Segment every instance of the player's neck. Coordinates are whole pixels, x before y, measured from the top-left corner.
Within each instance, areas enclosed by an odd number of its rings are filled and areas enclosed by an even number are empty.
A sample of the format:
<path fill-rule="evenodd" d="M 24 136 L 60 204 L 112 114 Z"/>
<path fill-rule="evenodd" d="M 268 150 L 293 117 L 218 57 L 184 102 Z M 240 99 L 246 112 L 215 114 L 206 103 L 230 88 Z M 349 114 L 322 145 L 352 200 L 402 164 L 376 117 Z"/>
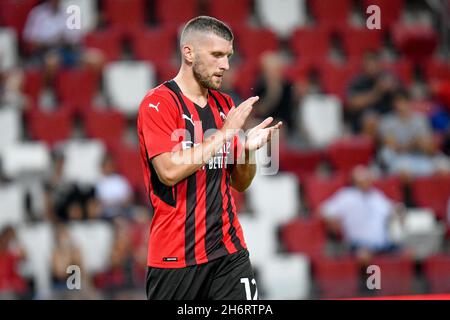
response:
<path fill-rule="evenodd" d="M 202 106 L 206 103 L 208 96 L 208 89 L 200 85 L 191 73 L 185 71 L 185 70 L 181 69 L 180 71 L 174 79 L 184 95 L 192 101 L 198 105 Z"/>

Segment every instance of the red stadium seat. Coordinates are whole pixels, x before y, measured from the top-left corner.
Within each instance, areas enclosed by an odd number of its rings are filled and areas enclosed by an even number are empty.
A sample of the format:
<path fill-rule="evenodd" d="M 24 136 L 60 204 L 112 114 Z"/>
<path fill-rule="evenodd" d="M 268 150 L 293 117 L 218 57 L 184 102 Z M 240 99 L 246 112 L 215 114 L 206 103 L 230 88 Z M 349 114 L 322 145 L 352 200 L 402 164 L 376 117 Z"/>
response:
<path fill-rule="evenodd" d="M 392 35 L 394 46 L 405 56 L 417 63 L 421 63 L 433 55 L 438 43 L 438 35 L 432 27 L 416 25 L 410 26 L 409 25 L 397 24 L 393 29 L 393 35 Z"/>
<path fill-rule="evenodd" d="M 450 176 L 421 177 L 414 180 L 412 186 L 412 190 L 413 198 L 417 206 L 431 208 L 435 212 L 437 219 L 445 219 L 447 206 L 448 201 L 450 197 Z"/>
<path fill-rule="evenodd" d="M 404 8 L 404 0 L 363 0 L 363 12 L 365 13 L 368 6 L 372 5 L 376 5 L 380 8 L 381 16 L 381 30 L 388 30 L 391 26 L 399 21 Z"/>
<path fill-rule="evenodd" d="M 129 32 L 131 28 L 144 25 L 146 17 L 145 18 L 146 6 L 145 8 L 146 0 L 104 0 L 104 11 L 105 17 L 109 25 L 114 27 L 118 29 L 121 33 L 125 32 Z"/>
<path fill-rule="evenodd" d="M 61 103 L 67 105 L 81 113 L 86 111 L 90 106 L 99 88 L 100 75 L 96 72 L 87 68 L 81 68 L 77 69 L 69 69 L 60 71 L 57 77 L 56 91 Z"/>
<path fill-rule="evenodd" d="M 18 38 L 22 37 L 22 32 L 26 23 L 27 18 L 29 13 L 34 6 L 38 4 L 39 0 L 0 0 L 0 19 L 3 25 L 10 27 L 16 30 Z"/>
<path fill-rule="evenodd" d="M 135 56 L 138 60 L 144 60 L 149 61 L 158 66 L 162 66 L 167 63 L 175 52 L 176 47 L 176 29 L 168 27 L 164 28 L 152 28 L 154 29 L 144 28 L 133 30 L 132 41 L 132 45 Z M 155 46 L 150 44 L 157 44 L 157 50 L 155 50 Z"/>
<path fill-rule="evenodd" d="M 92 48 L 99 49 L 103 53 L 105 57 L 107 62 L 115 61 L 120 59 L 122 49 L 121 46 L 121 37 L 118 29 L 110 28 L 105 30 L 92 32 L 86 35 L 84 39 L 84 45 L 88 48 Z"/>
<path fill-rule="evenodd" d="M 286 171 L 294 173 L 298 177 L 301 182 L 306 175 L 314 173 L 320 164 L 322 160 L 322 152 L 314 150 L 308 151 L 303 151 L 286 149 L 282 149 L 280 152 L 280 169 Z"/>
<path fill-rule="evenodd" d="M 320 205 L 337 191 L 343 187 L 347 184 L 347 178 L 344 174 L 340 174 L 328 178 L 316 175 L 312 175 L 308 176 L 304 179 L 303 186 L 303 193 L 309 209 L 313 214 L 315 214 Z"/>
<path fill-rule="evenodd" d="M 340 33 L 344 50 L 348 58 L 349 59 L 360 58 L 364 53 L 370 50 L 373 51 L 377 51 L 383 46 L 383 42 L 382 33 L 378 30 L 371 30 L 364 28 L 360 28 L 344 27 L 340 29 Z"/>
<path fill-rule="evenodd" d="M 309 0 L 308 3 L 312 14 L 316 20 L 317 24 L 323 26 L 332 27 L 336 27 L 348 24 L 348 20 L 352 7 L 352 0 L 337 0 L 333 1 L 321 0 Z"/>
<path fill-rule="evenodd" d="M 134 190 L 139 190 L 144 183 L 141 165 L 141 159 L 138 147 L 134 147 L 128 146 L 118 143 L 112 150 L 114 158 L 117 164 L 118 172 L 127 178 L 128 181 Z"/>
<path fill-rule="evenodd" d="M 157 76 L 159 80 L 160 83 L 170 80 L 176 76 L 179 70 L 179 66 L 171 63 L 167 61 L 166 63 L 159 65 L 156 66 L 157 70 Z"/>
<path fill-rule="evenodd" d="M 156 6 L 156 17 L 158 22 L 167 25 L 173 25 L 177 26 L 186 22 L 198 15 L 198 0 L 156 0 L 155 4 Z"/>
<path fill-rule="evenodd" d="M 358 293 L 359 281 L 360 281 L 357 263 L 353 257 L 347 256 L 348 257 L 334 258 L 324 258 L 317 260 L 314 266 L 314 274 L 321 293 L 321 297 L 326 299 L 341 298 L 348 298 L 355 297 Z"/>
<path fill-rule="evenodd" d="M 321 220 L 317 219 L 308 219 L 296 218 L 281 227 L 281 234 L 280 234 L 282 243 L 289 252 L 300 253 L 305 253 L 311 258 L 316 259 L 323 255 L 325 250 L 326 238 L 324 227 Z"/>
<path fill-rule="evenodd" d="M 240 25 L 245 24 L 247 20 L 251 14 L 251 4 L 250 0 L 215 0 L 213 1 L 208 1 L 208 15 L 212 16 L 225 22 L 231 26 L 236 25 Z"/>
<path fill-rule="evenodd" d="M 25 71 L 24 89 L 24 93 L 30 97 L 33 109 L 35 109 L 38 103 L 39 96 L 44 85 L 43 71 L 39 69 L 29 69 Z"/>
<path fill-rule="evenodd" d="M 113 147 L 116 143 L 121 142 L 124 131 L 126 127 L 126 120 L 122 114 L 114 110 L 100 111 L 92 109 L 92 110 L 84 114 L 84 125 L 86 133 L 89 137 L 101 139 L 107 147 Z"/>
<path fill-rule="evenodd" d="M 246 59 L 250 59 L 254 61 L 259 61 L 261 54 L 267 51 L 276 51 L 279 49 L 279 45 L 277 37 L 275 33 L 268 29 L 260 28 L 252 28 L 243 26 L 235 30 L 236 41 L 239 53 Z"/>
<path fill-rule="evenodd" d="M 368 165 L 371 161 L 374 155 L 374 144 L 372 140 L 363 136 L 350 137 L 342 138 L 333 142 L 327 149 L 327 157 L 332 167 L 336 170 L 343 173 L 349 173 L 356 165 Z"/>
<path fill-rule="evenodd" d="M 292 51 L 295 56 L 300 59 L 306 61 L 310 61 L 319 64 L 325 59 L 327 58 L 330 47 L 330 33 L 328 29 L 322 28 L 316 27 L 318 28 L 303 28 L 295 30 L 290 38 L 289 44 Z"/>
<path fill-rule="evenodd" d="M 309 81 L 311 73 L 315 70 L 315 65 L 317 65 L 318 61 L 314 62 L 310 59 L 304 60 L 300 58 L 285 67 L 284 75 L 287 80 L 294 83 L 299 81 L 305 83 Z"/>
<path fill-rule="evenodd" d="M 319 67 L 319 72 L 320 80 L 324 92 L 330 94 L 336 95 L 342 99 L 344 99 L 347 87 L 349 83 L 358 73 L 360 69 L 360 64 L 352 61 L 345 64 L 337 64 L 326 61 L 321 63 Z"/>
<path fill-rule="evenodd" d="M 375 181 L 374 182 L 374 186 L 384 193 L 386 196 L 395 201 L 399 202 L 403 202 L 403 195 L 401 183 L 399 178 L 395 176 L 390 176 L 388 177 L 384 177 Z"/>
<path fill-rule="evenodd" d="M 29 116 L 29 128 L 31 137 L 37 140 L 41 140 L 52 146 L 59 142 L 62 142 L 70 138 L 72 130 L 72 122 L 70 114 L 66 108 L 60 108 L 60 110 L 53 112 L 44 112 L 36 110 Z"/>
<path fill-rule="evenodd" d="M 424 64 L 425 69 L 424 71 L 425 75 L 428 80 L 428 81 L 437 80 L 446 81 L 450 81 L 450 62 L 449 62 L 435 58 L 429 60 L 426 64 Z"/>
<path fill-rule="evenodd" d="M 424 268 L 424 273 L 428 283 L 430 291 L 433 293 L 441 293 L 450 292 L 450 277 L 448 276 L 450 273 L 450 255 L 441 254 L 439 255 L 431 256 L 426 259 L 423 266 Z"/>
<path fill-rule="evenodd" d="M 414 278 L 415 277 L 414 262 L 412 258 L 405 254 L 401 255 L 389 255 L 377 256 L 371 261 L 371 265 L 379 266 L 381 273 L 381 286 L 380 290 L 376 290 L 379 295 L 398 295 L 411 294 Z"/>
<path fill-rule="evenodd" d="M 251 96 L 249 95 L 254 95 L 254 91 L 253 91 L 257 81 L 258 72 L 259 68 L 259 64 L 252 59 L 248 59 L 237 65 L 233 65 L 236 74 L 235 78 L 236 80 L 234 86 L 240 95 L 244 98 Z"/>

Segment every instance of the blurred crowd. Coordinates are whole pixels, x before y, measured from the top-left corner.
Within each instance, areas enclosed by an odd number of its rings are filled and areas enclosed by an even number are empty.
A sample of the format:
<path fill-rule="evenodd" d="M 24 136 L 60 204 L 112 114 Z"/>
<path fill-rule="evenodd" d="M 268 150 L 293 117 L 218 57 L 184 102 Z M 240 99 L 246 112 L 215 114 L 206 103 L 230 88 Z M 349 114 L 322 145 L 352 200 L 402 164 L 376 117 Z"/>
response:
<path fill-rule="evenodd" d="M 247 126 L 269 116 L 283 121 L 285 125 L 280 133 L 280 174 L 294 175 L 303 207 L 292 213 L 292 219 L 318 219 L 329 244 L 343 245 L 345 253 L 354 257 L 362 271 L 370 264 L 374 256 L 394 254 L 415 255 L 392 237 L 390 221 L 405 221 L 409 209 L 430 206 L 433 220 L 446 226 L 442 238 L 444 242 L 435 253 L 446 253 L 450 222 L 450 56 L 441 36 L 440 1 L 435 8 L 422 1 L 373 1 L 381 6 L 382 30 L 365 29 L 365 7 L 372 1 L 348 1 L 292 0 L 280 2 L 273 0 L 236 1 L 90 0 L 1 0 L 0 7 L 0 137 L 1 142 L 0 199 L 11 197 L 8 186 L 19 185 L 24 191 L 12 207 L 20 218 L 0 218 L 0 298 L 144 298 L 148 230 L 152 212 L 143 184 L 135 134 L 136 103 L 148 89 L 174 76 L 177 70 L 177 31 L 184 21 L 198 14 L 215 15 L 229 23 L 235 32 L 236 53 L 224 78 L 223 91 L 230 95 L 237 105 L 251 94 L 261 97 Z M 106 226 L 110 235 L 105 265 L 92 272 L 82 272 L 84 289 L 79 292 L 67 290 L 67 266 L 78 265 L 83 271 L 89 250 L 76 241 L 77 226 L 93 222 Z M 29 259 L 34 243 L 26 243 L 26 228 L 35 223 L 50 225 L 52 245 L 47 279 Z M 88 144 L 90 140 L 101 141 L 98 154 L 92 162 L 78 148 L 71 154 L 66 145 L 76 140 Z M 14 145 L 36 143 L 46 151 L 42 166 L 34 153 L 13 153 Z M 81 7 L 81 28 L 68 28 L 66 7 L 72 3 Z M 416 183 L 431 178 L 429 192 L 439 195 L 433 203 L 421 200 Z M 377 180 L 395 177 L 396 197 L 378 187 Z M 311 187 L 314 179 L 323 179 L 333 190 L 316 201 L 313 197 L 328 186 Z M 246 195 L 236 195 L 236 204 L 240 211 L 252 211 Z M 280 237 L 280 251 L 292 252 Z M 93 170 L 95 175 L 86 182 L 81 178 Z M 24 157 L 37 161 L 37 168 L 29 164 Z M 89 120 L 94 113 L 99 115 L 90 125 Z M 339 148 L 345 155 L 332 156 Z M 41 279 L 50 283 L 50 289 L 41 283 Z M 143 85 L 143 93 L 133 89 Z M 138 83 L 142 73 L 146 82 Z"/>

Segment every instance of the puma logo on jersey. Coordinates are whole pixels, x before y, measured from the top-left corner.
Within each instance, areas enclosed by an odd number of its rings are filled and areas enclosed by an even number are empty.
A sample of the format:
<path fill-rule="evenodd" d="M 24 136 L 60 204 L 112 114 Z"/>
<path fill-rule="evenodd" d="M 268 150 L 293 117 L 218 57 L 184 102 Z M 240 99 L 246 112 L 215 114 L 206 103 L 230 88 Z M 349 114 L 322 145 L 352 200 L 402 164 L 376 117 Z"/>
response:
<path fill-rule="evenodd" d="M 155 105 L 151 103 L 149 103 L 149 107 L 152 108 L 156 109 L 159 113 L 158 105 L 159 107 L 160 102 L 159 102 Z"/>
<path fill-rule="evenodd" d="M 220 112 L 220 118 L 221 116 L 222 120 L 225 120 L 226 119 L 226 115 L 222 112 Z"/>
<path fill-rule="evenodd" d="M 182 114 L 182 118 L 190 121 L 194 127 L 193 116 L 192 114 L 191 117 L 189 117 L 184 114 Z"/>

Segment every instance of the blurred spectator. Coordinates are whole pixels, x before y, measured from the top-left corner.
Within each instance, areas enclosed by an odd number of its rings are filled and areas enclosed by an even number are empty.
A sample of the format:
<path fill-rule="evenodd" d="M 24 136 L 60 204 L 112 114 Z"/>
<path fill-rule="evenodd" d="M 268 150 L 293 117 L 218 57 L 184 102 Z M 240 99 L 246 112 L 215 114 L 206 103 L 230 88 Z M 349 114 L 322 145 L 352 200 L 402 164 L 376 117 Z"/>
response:
<path fill-rule="evenodd" d="M 437 172 L 450 170 L 449 161 L 444 155 L 440 153 L 436 146 L 431 129 L 425 116 L 412 110 L 409 94 L 406 91 L 398 90 L 393 97 L 395 111 L 383 117 L 380 124 L 379 132 L 383 147 L 382 148 L 380 154 L 382 165 L 386 167 L 388 172 L 396 174 L 420 176 L 431 175 Z"/>
<path fill-rule="evenodd" d="M 236 92 L 234 85 L 237 81 L 236 76 L 236 68 L 231 65 L 230 64 L 230 69 L 225 72 L 223 78 L 222 84 L 221 91 L 229 95 L 232 99 L 235 105 L 237 106 L 243 102 L 243 100 L 241 96 Z"/>
<path fill-rule="evenodd" d="M 20 262 L 25 258 L 25 253 L 22 247 L 18 244 L 14 228 L 6 225 L 0 233 L 0 299 L 14 299 L 23 297 L 26 293 L 27 288 L 27 284 L 25 280 L 18 271 Z"/>
<path fill-rule="evenodd" d="M 54 170 L 49 180 L 45 182 L 45 186 L 46 194 L 45 198 L 46 206 L 46 214 L 48 219 L 53 222 L 64 222 L 70 220 L 80 220 L 96 218 L 99 216 L 99 205 L 97 200 L 95 197 L 95 192 L 94 188 L 89 186 L 81 187 L 75 184 L 67 182 L 63 178 L 64 157 L 60 154 L 57 154 L 54 163 Z"/>
<path fill-rule="evenodd" d="M 52 256 L 52 272 L 53 290 L 56 298 L 61 298 L 65 297 L 64 293 L 67 293 L 67 277 L 68 279 L 67 268 L 71 265 L 76 265 L 82 270 L 83 265 L 80 250 L 72 240 L 68 228 L 63 224 L 58 224 L 55 228 L 55 245 Z M 86 273 L 82 272 L 82 276 Z M 85 284 L 85 281 L 81 282 Z"/>
<path fill-rule="evenodd" d="M 102 164 L 102 176 L 97 183 L 95 189 L 96 195 L 100 203 L 101 216 L 102 218 L 111 219 L 120 216 L 129 216 L 130 214 L 131 206 L 133 198 L 132 188 L 126 178 L 116 172 L 116 165 L 114 160 L 111 155 L 107 154 L 104 158 Z"/>
<path fill-rule="evenodd" d="M 363 132 L 372 136 L 376 130 L 379 115 L 389 113 L 392 109 L 392 95 L 395 90 L 399 88 L 399 82 L 393 75 L 387 72 L 383 71 L 378 53 L 370 51 L 364 54 L 362 65 L 362 73 L 356 76 L 349 85 L 347 93 L 348 112 L 347 117 L 352 130 L 357 133 Z"/>
<path fill-rule="evenodd" d="M 367 168 L 363 166 L 358 166 L 352 171 L 353 185 L 349 187 L 345 187 L 338 191 L 321 206 L 321 213 L 326 222 L 328 228 L 332 234 L 338 235 L 342 235 L 361 265 L 365 265 L 369 262 L 373 255 L 378 254 L 396 252 L 399 248 L 390 240 L 389 229 L 389 223 L 393 213 L 398 212 L 400 207 L 396 205 L 381 192 L 372 186 L 374 178 L 372 172 Z"/>
<path fill-rule="evenodd" d="M 284 78 L 284 69 L 285 65 L 283 60 L 279 53 L 269 52 L 263 54 L 261 60 L 261 76 L 255 87 L 255 95 L 259 96 L 260 99 L 253 109 L 254 115 L 259 118 L 265 118 L 270 116 L 276 119 L 282 120 L 288 131 L 291 132 L 294 128 L 295 111 L 296 103 L 294 98 L 295 96 L 292 83 Z"/>
<path fill-rule="evenodd" d="M 69 28 L 67 23 L 69 16 L 65 11 L 59 0 L 47 0 L 32 9 L 29 14 L 25 25 L 23 37 L 27 43 L 31 56 L 32 63 L 40 66 L 44 66 L 46 72 L 47 80 L 50 80 L 60 65 L 67 67 L 72 67 L 77 65 L 81 62 L 99 68 L 103 63 L 103 57 L 100 51 L 91 49 L 82 49 L 81 42 L 83 34 L 82 29 L 75 29 Z"/>
<path fill-rule="evenodd" d="M 6 106 L 16 108 L 23 110 L 29 106 L 29 103 L 25 95 L 22 93 L 24 80 L 24 75 L 22 70 L 18 69 L 13 69 L 9 71 L 4 73 L 0 73 L 0 106 Z"/>

